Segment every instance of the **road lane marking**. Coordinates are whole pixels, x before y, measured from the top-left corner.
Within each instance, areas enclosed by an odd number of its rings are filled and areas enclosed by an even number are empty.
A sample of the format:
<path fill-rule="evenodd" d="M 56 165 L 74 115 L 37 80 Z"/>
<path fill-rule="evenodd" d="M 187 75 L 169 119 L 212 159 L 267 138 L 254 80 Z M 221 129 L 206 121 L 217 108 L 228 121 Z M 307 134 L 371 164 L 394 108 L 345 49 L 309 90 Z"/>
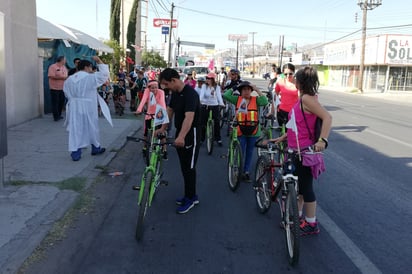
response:
<path fill-rule="evenodd" d="M 382 273 L 356 245 L 353 242 L 333 221 L 318 205 L 317 208 L 317 214 L 321 220 L 321 224 L 330 235 L 334 239 L 336 243 L 344 252 L 354 264 L 362 273 L 369 274 L 380 274 Z"/>
<path fill-rule="evenodd" d="M 395 138 L 385 135 L 375 131 L 369 129 L 365 129 L 365 131 L 367 131 L 372 134 L 376 135 L 383 138 L 397 143 L 408 147 L 411 148 L 412 148 L 412 144 L 408 143 L 405 142 Z"/>

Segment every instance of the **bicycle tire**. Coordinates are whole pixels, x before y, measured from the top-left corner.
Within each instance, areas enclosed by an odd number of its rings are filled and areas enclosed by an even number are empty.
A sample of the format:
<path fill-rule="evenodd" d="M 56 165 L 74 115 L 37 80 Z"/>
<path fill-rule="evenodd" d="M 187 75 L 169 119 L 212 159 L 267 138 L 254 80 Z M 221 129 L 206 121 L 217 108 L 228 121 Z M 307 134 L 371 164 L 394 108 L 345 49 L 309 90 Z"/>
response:
<path fill-rule="evenodd" d="M 284 222 L 285 236 L 288 260 L 290 265 L 296 265 L 299 260 L 299 248 L 300 230 L 299 215 L 297 201 L 297 196 L 294 184 L 288 183 L 287 186 L 288 191 L 285 202 L 285 210 L 283 220 Z"/>
<path fill-rule="evenodd" d="M 225 123 L 227 112 L 226 112 L 224 107 L 222 107 L 221 109 L 220 107 L 219 114 L 219 123 L 220 129 L 223 128 L 223 127 Z"/>
<path fill-rule="evenodd" d="M 264 214 L 268 211 L 271 205 L 271 193 L 272 175 L 270 174 L 271 170 L 268 166 L 270 164 L 270 160 L 267 156 L 263 155 L 257 159 L 255 171 L 255 179 L 257 186 L 255 189 L 256 197 L 256 201 L 257 207 L 260 213 Z"/>
<path fill-rule="evenodd" d="M 143 189 L 140 191 L 143 191 L 142 196 L 139 207 L 138 216 L 137 220 L 135 236 L 137 241 L 141 241 L 143 237 L 144 231 L 144 222 L 149 204 L 149 195 L 151 183 L 153 176 L 153 172 L 149 171 L 143 176 L 145 176 Z"/>
<path fill-rule="evenodd" d="M 206 143 L 208 155 L 211 155 L 213 151 L 214 143 L 214 122 L 213 120 L 209 120 L 207 121 L 206 132 Z"/>
<path fill-rule="evenodd" d="M 264 140 L 269 139 L 269 137 L 267 133 L 267 129 L 266 128 L 262 128 L 261 131 L 261 139 Z M 257 147 L 256 152 L 257 152 L 257 156 L 259 157 L 263 155 L 265 155 L 263 154 L 269 150 L 266 149 L 261 147 Z"/>
<path fill-rule="evenodd" d="M 240 176 L 242 168 L 242 157 L 241 148 L 240 144 L 236 142 L 235 144 L 231 144 L 232 148 L 232 155 L 229 155 L 228 159 L 228 179 L 229 187 L 232 191 L 236 191 L 239 185 L 240 181 Z"/>

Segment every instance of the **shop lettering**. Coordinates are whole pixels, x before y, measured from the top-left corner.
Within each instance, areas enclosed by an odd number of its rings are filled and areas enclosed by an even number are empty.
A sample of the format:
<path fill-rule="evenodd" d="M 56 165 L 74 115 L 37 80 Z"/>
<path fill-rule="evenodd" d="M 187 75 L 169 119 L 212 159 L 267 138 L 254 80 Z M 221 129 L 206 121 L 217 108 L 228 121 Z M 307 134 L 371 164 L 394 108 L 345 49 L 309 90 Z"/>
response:
<path fill-rule="evenodd" d="M 391 59 L 395 59 L 404 60 L 404 59 L 408 60 L 412 60 L 412 54 L 411 49 L 409 46 L 408 40 L 404 41 L 400 40 L 398 44 L 398 40 L 391 40 L 388 44 L 388 57 Z"/>

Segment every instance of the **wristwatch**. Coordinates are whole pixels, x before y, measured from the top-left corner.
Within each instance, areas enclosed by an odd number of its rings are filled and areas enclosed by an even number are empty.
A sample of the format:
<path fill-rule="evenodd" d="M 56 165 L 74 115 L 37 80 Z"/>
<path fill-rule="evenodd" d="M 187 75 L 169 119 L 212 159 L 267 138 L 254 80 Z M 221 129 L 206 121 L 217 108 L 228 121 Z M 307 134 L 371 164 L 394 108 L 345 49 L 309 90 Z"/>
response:
<path fill-rule="evenodd" d="M 328 139 L 326 138 L 320 137 L 318 140 L 318 142 L 321 142 L 325 143 L 325 150 L 328 146 Z"/>

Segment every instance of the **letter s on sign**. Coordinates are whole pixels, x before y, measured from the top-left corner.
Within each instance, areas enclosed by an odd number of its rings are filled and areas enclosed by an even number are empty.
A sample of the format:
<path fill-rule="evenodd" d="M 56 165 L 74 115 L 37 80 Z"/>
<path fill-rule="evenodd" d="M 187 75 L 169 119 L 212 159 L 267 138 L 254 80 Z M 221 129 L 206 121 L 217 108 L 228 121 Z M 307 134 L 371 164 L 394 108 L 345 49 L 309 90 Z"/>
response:
<path fill-rule="evenodd" d="M 395 48 L 398 44 L 396 40 L 391 40 L 388 44 L 388 56 L 390 59 L 394 59 L 396 58 L 397 52 L 396 48 Z"/>

